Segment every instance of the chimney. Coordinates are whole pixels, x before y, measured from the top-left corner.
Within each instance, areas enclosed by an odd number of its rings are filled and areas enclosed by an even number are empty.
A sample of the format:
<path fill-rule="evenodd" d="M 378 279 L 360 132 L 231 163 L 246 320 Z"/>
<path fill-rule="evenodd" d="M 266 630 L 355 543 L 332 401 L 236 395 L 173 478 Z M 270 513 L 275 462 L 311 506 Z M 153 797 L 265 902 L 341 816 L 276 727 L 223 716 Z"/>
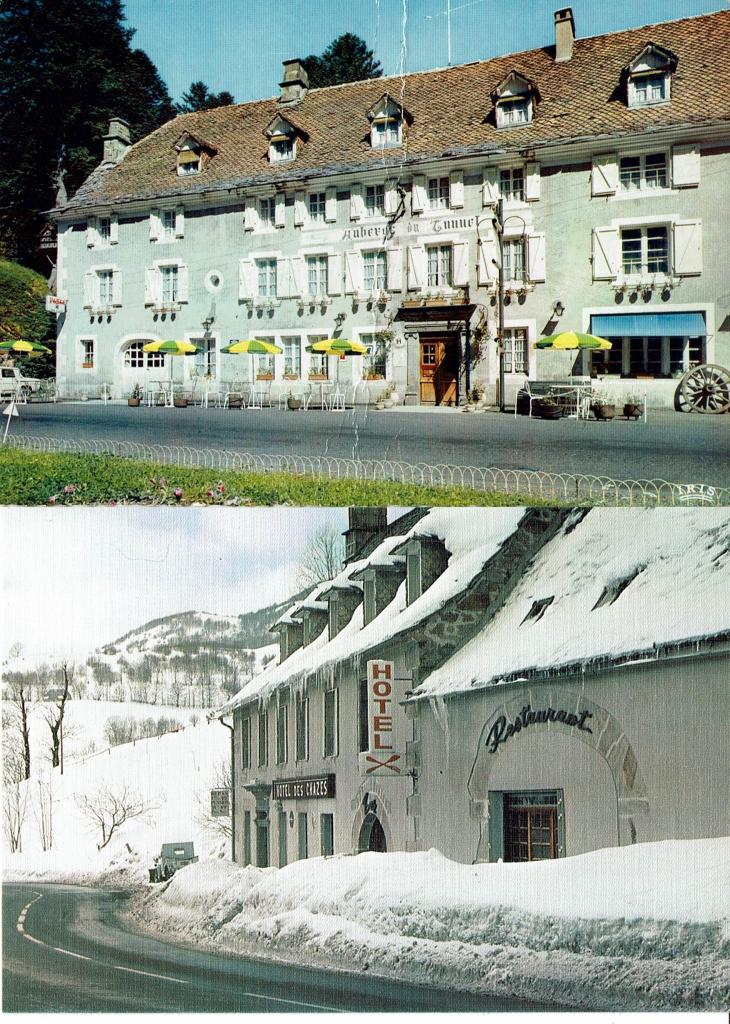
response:
<path fill-rule="evenodd" d="M 387 528 L 387 508 L 374 506 L 372 507 L 350 507 L 348 511 L 348 529 L 345 533 L 346 549 L 345 561 L 349 562 L 358 557 L 368 543 L 380 537 Z"/>
<path fill-rule="evenodd" d="M 283 106 L 291 105 L 301 102 L 307 94 L 309 82 L 307 73 L 302 64 L 300 59 L 291 59 L 283 62 L 284 74 L 283 80 L 280 84 L 281 91 L 279 100 L 279 104 Z"/>
<path fill-rule="evenodd" d="M 555 62 L 567 62 L 571 60 L 575 35 L 575 24 L 572 9 L 568 7 L 555 12 Z"/>
<path fill-rule="evenodd" d="M 103 162 L 118 163 L 126 154 L 131 146 L 129 125 L 122 118 L 111 118 L 108 131 L 103 138 Z"/>

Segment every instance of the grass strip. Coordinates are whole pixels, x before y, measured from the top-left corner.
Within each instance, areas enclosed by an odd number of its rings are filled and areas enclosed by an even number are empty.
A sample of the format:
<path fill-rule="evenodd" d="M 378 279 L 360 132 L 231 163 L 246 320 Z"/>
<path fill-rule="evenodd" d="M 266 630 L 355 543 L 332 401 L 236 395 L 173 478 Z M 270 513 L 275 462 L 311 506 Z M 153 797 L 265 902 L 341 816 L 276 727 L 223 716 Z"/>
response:
<path fill-rule="evenodd" d="M 365 480 L 332 480 L 279 472 L 265 473 L 182 467 L 109 455 L 50 453 L 0 447 L 0 504 L 55 505 L 119 504 L 264 506 L 281 504 L 327 506 L 368 505 L 502 506 L 517 505 L 553 505 L 557 503 L 521 496 L 454 487 L 438 487 Z"/>

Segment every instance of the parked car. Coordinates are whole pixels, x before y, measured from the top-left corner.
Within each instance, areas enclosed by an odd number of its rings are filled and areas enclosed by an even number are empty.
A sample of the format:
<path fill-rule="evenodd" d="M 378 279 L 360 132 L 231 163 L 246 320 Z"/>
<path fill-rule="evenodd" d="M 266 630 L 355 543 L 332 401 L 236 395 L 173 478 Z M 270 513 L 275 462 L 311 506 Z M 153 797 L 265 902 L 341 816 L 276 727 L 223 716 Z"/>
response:
<path fill-rule="evenodd" d="M 0 395 L 5 396 L 21 396 L 27 399 L 33 394 L 41 390 L 42 382 L 39 378 L 26 377 L 20 369 L 14 366 L 1 366 L 0 371 Z"/>
<path fill-rule="evenodd" d="M 150 882 L 158 882 L 165 881 L 172 877 L 178 868 L 197 862 L 198 858 L 194 854 L 194 844 L 190 842 L 175 843 L 163 843 L 160 855 L 155 858 L 155 863 L 149 870 L 149 876 Z"/>

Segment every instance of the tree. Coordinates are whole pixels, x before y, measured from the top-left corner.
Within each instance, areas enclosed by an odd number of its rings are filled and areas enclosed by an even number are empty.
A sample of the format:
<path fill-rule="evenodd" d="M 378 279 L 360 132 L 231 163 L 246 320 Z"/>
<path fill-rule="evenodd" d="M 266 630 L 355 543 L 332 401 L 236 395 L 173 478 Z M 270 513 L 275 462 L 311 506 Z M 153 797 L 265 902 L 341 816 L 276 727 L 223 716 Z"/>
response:
<path fill-rule="evenodd" d="M 90 823 L 94 831 L 100 830 L 101 839 L 96 848 L 100 850 L 107 846 L 115 832 L 121 828 L 127 821 L 142 817 L 153 809 L 153 805 L 146 801 L 125 783 L 116 792 L 104 784 L 90 794 L 77 794 L 76 801 L 80 811 Z"/>
<path fill-rule="evenodd" d="M 344 540 L 340 532 L 332 526 L 325 526 L 314 534 L 309 540 L 301 553 L 298 569 L 298 584 L 304 588 L 312 587 L 319 583 L 330 579 L 338 573 L 342 567 L 344 558 Z"/>
<path fill-rule="evenodd" d="M 202 110 L 208 110 L 218 107 L 230 105 L 235 102 L 233 95 L 229 92 L 224 90 L 219 93 L 212 93 L 202 81 L 194 81 L 190 86 L 187 92 L 183 94 L 181 103 L 177 104 L 175 108 L 178 113 L 187 113 Z"/>
<path fill-rule="evenodd" d="M 10 725 L 17 732 L 19 743 L 19 752 L 21 767 L 21 779 L 29 779 L 31 772 L 31 757 L 29 733 L 30 726 L 29 721 L 33 705 L 32 690 L 29 673 L 13 671 L 5 673 L 5 699 L 11 710 Z"/>
<path fill-rule="evenodd" d="M 57 175 L 62 164 L 69 193 L 73 193 L 101 160 L 101 140 L 111 116 L 119 116 L 129 122 L 133 140 L 141 138 L 175 115 L 167 90 L 147 54 L 130 46 L 134 31 L 125 25 L 122 0 L 4 0 L 0 7 L 0 147 L 4 156 L 0 168 L 0 235 L 6 255 L 32 266 L 46 265 L 37 251 L 37 237 L 45 219 L 44 212 L 54 205 Z"/>
<path fill-rule="evenodd" d="M 21 851 L 22 830 L 27 810 L 26 761 L 20 735 L 17 730 L 15 718 L 4 713 L 2 725 L 3 737 L 2 749 L 3 765 L 3 820 L 5 833 L 10 852 Z"/>
<path fill-rule="evenodd" d="M 45 713 L 46 720 L 51 734 L 51 763 L 54 768 L 59 766 L 66 704 L 70 697 L 74 671 L 67 663 L 63 662 L 58 669 L 60 676 L 59 685 L 48 690 L 47 695 L 51 700 L 50 704 L 46 706 Z"/>
<path fill-rule="evenodd" d="M 374 59 L 374 55 L 363 39 L 353 33 L 345 33 L 330 43 L 320 56 L 310 55 L 301 62 L 308 75 L 310 88 L 322 87 L 381 77 L 383 72 L 380 63 Z"/>
<path fill-rule="evenodd" d="M 44 303 L 48 288 L 46 279 L 34 271 L 13 262 L 0 259 L 0 341 L 10 341 L 23 340 L 43 343 L 51 333 L 51 320 Z M 53 353 L 34 357 L 14 357 L 13 362 L 29 376 L 51 377 L 55 372 Z"/>

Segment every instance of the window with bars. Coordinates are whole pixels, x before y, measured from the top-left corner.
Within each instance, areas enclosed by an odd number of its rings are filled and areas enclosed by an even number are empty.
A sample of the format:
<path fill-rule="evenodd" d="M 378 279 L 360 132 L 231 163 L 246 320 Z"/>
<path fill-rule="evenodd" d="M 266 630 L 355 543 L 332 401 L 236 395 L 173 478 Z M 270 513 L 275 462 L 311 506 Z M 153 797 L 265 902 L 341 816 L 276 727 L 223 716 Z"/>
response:
<path fill-rule="evenodd" d="M 251 721 L 250 717 L 245 717 L 241 723 L 241 769 L 249 769 L 251 766 Z"/>
<path fill-rule="evenodd" d="M 273 197 L 264 197 L 259 200 L 259 215 L 261 227 L 273 227 L 275 223 L 275 198 Z"/>
<path fill-rule="evenodd" d="M 326 192 L 309 193 L 308 200 L 308 207 L 310 220 L 314 222 L 325 222 L 326 200 Z"/>
<path fill-rule="evenodd" d="M 268 765 L 268 712 L 265 710 L 260 710 L 257 717 L 258 733 L 258 767 L 264 767 Z"/>
<path fill-rule="evenodd" d="M 384 212 L 385 194 L 385 188 L 384 184 L 366 185 L 364 199 L 365 214 L 369 217 L 377 217 L 382 216 Z"/>
<path fill-rule="evenodd" d="M 527 328 L 509 328 L 504 330 L 503 337 L 504 367 L 506 373 L 528 373 L 528 353 Z"/>
<path fill-rule="evenodd" d="M 669 273 L 669 243 L 667 227 L 651 227 L 623 229 L 621 235 L 622 269 L 624 274 L 643 274 Z"/>
<path fill-rule="evenodd" d="M 309 702 L 307 697 L 298 696 L 296 700 L 295 745 L 295 751 L 296 761 L 306 761 L 309 756 L 309 738 L 308 734 L 309 728 L 308 706 Z"/>
<path fill-rule="evenodd" d="M 509 862 L 525 862 L 550 859 L 559 857 L 558 818 L 560 795 L 557 790 L 504 793 L 504 861 Z"/>
<path fill-rule="evenodd" d="M 282 337 L 284 375 L 290 377 L 299 377 L 301 374 L 301 338 L 298 336 Z"/>
<path fill-rule="evenodd" d="M 306 258 L 308 293 L 311 297 L 326 295 L 328 291 L 328 257 L 325 255 L 315 255 Z"/>
<path fill-rule="evenodd" d="M 522 167 L 512 168 L 501 169 L 499 173 L 499 183 L 500 195 L 503 200 L 507 202 L 524 202 L 524 175 Z"/>
<path fill-rule="evenodd" d="M 177 302 L 179 293 L 178 286 L 178 266 L 160 266 L 161 284 L 161 297 L 163 305 L 164 304 Z"/>
<path fill-rule="evenodd" d="M 339 709 L 338 688 L 333 688 L 324 691 L 323 712 L 323 753 L 325 757 L 338 755 L 339 737 L 339 728 L 338 713 Z"/>
<path fill-rule="evenodd" d="M 448 245 L 426 246 L 427 264 L 427 283 L 429 287 L 450 287 L 452 279 L 452 247 Z"/>
<path fill-rule="evenodd" d="M 278 704 L 276 712 L 276 754 L 277 764 L 284 764 L 288 759 L 288 704 L 285 700 Z"/>
<path fill-rule="evenodd" d="M 430 209 L 441 209 L 448 208 L 449 204 L 450 188 L 450 183 L 448 175 L 442 177 L 430 178 L 428 182 L 428 204 Z"/>
<path fill-rule="evenodd" d="M 372 251 L 363 253 L 363 281 L 365 292 L 384 291 L 387 285 L 387 259 L 385 251 Z"/>
<path fill-rule="evenodd" d="M 255 261 L 257 272 L 257 294 L 262 297 L 276 297 L 277 293 L 277 261 L 274 257 L 265 259 L 259 259 Z"/>
<path fill-rule="evenodd" d="M 621 158 L 619 166 L 619 183 L 621 191 L 626 192 L 636 191 L 642 189 L 651 189 L 666 188 L 668 183 L 667 157 L 665 153 L 658 153 L 642 156 L 636 156 Z"/>
<path fill-rule="evenodd" d="M 505 282 L 512 282 L 521 284 L 525 282 L 525 241 L 523 237 L 504 240 L 502 249 L 503 255 L 503 276 Z"/>

